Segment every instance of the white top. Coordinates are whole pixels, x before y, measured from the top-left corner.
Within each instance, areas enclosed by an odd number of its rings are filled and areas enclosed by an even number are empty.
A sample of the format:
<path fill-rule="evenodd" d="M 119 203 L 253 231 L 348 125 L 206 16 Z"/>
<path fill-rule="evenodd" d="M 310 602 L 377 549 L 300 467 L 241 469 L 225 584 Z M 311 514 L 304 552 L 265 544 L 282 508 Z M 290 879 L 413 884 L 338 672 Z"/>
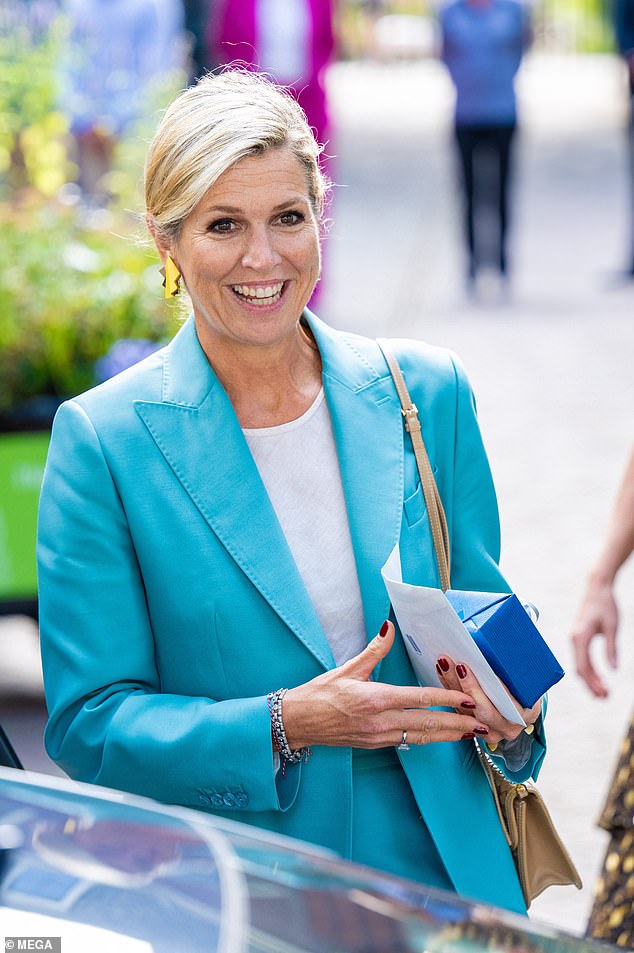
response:
<path fill-rule="evenodd" d="M 367 644 L 362 603 L 331 419 L 322 389 L 311 407 L 296 420 L 274 427 L 243 430 L 247 441 L 297 566 L 338 665 L 360 652 Z"/>

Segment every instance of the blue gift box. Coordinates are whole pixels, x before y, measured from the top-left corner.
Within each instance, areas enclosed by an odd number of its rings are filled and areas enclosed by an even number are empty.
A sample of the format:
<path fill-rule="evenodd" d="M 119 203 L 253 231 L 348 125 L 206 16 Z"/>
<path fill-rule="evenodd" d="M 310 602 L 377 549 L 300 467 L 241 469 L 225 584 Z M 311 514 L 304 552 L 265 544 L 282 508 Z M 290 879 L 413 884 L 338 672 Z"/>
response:
<path fill-rule="evenodd" d="M 493 670 L 523 707 L 530 708 L 544 693 L 564 676 L 564 671 L 551 651 L 518 598 L 514 594 L 502 593 L 482 593 L 470 591 L 448 590 L 445 595 Z"/>

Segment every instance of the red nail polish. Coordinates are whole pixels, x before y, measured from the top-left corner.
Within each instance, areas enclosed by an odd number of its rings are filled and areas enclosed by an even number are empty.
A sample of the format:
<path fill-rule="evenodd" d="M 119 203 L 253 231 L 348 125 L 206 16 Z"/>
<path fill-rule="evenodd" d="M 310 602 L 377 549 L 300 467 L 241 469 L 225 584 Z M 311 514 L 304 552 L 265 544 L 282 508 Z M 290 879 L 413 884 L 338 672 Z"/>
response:
<path fill-rule="evenodd" d="M 381 627 L 379 634 L 380 637 L 384 637 L 387 635 L 388 629 L 388 621 L 386 620 Z"/>
<path fill-rule="evenodd" d="M 467 676 L 467 671 L 466 667 L 462 664 L 458 664 L 456 667 L 456 671 L 460 679 L 465 679 Z"/>
<path fill-rule="evenodd" d="M 439 664 L 436 664 L 436 670 L 439 677 L 441 678 L 445 675 L 444 674 Z"/>
<path fill-rule="evenodd" d="M 438 660 L 438 664 L 444 673 L 448 672 L 450 668 L 450 664 L 448 660 L 444 657 L 440 657 Z"/>
<path fill-rule="evenodd" d="M 478 726 L 473 729 L 474 732 L 478 735 L 488 735 L 488 729 L 484 727 Z"/>
<path fill-rule="evenodd" d="M 473 732 L 468 732 L 464 734 L 463 734 L 461 740 L 472 739 L 476 736 Z"/>
<path fill-rule="evenodd" d="M 472 702 L 464 702 L 459 706 L 461 707 L 469 709 L 474 709 L 476 708 L 476 704 Z"/>

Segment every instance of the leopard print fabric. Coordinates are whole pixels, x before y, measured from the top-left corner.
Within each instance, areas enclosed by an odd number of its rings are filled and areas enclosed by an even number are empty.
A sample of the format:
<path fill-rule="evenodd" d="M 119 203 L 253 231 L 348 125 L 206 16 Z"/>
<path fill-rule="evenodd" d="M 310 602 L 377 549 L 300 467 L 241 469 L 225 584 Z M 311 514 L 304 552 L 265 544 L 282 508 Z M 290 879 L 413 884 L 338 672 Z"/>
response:
<path fill-rule="evenodd" d="M 611 837 L 607 850 L 601 875 L 596 883 L 594 900 L 586 935 L 594 939 L 607 941 L 624 950 L 634 950 L 634 717 L 629 730 L 622 744 L 616 768 L 605 805 L 599 821 L 600 826 L 609 831 Z"/>

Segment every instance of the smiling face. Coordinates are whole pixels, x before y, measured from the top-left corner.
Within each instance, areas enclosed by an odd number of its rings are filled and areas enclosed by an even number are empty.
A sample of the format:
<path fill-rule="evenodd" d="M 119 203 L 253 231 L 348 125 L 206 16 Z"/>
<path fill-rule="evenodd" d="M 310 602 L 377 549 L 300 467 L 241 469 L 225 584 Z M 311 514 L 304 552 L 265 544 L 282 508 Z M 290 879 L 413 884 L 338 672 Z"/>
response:
<path fill-rule="evenodd" d="M 177 242 L 160 247 L 162 254 L 170 254 L 179 267 L 192 302 L 200 342 L 209 358 L 221 348 L 250 345 L 256 347 L 274 346 L 295 332 L 296 324 L 311 295 L 319 274 L 320 262 L 318 226 L 310 201 L 305 169 L 288 148 L 276 148 L 258 156 L 249 156 L 239 161 L 222 175 L 184 221 Z"/>

